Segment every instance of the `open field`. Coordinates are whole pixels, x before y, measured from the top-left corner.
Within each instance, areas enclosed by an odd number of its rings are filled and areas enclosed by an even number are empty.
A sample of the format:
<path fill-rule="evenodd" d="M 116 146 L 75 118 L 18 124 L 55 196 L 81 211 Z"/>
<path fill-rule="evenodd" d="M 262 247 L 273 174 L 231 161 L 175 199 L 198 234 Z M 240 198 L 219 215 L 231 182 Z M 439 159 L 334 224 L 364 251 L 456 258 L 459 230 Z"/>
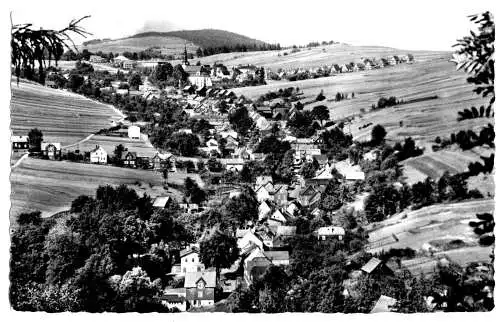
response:
<path fill-rule="evenodd" d="M 467 171 L 469 163 L 475 162 L 479 162 L 483 163 L 480 156 L 488 157 L 495 152 L 494 149 L 480 147 L 476 147 L 467 151 L 463 151 L 455 146 L 453 148 L 441 150 L 436 152 L 429 152 L 417 157 L 408 159 L 402 162 L 404 174 L 407 183 L 411 185 L 419 181 L 423 181 L 429 176 L 431 179 L 438 180 L 446 170 L 451 174 L 461 173 Z"/>
<path fill-rule="evenodd" d="M 11 108 L 11 129 L 14 135 L 27 135 L 30 129 L 37 127 L 43 132 L 45 142 L 59 142 L 63 145 L 72 144 L 103 128 L 110 127 L 110 120 L 117 120 L 122 117 L 114 110 L 110 106 L 93 101 L 82 96 L 61 90 L 52 89 L 31 83 L 20 81 L 18 86 L 14 80 L 11 84 L 12 91 Z"/>
<path fill-rule="evenodd" d="M 133 140 L 127 137 L 115 137 L 109 136 L 95 135 L 90 139 L 68 149 L 72 151 L 78 149 L 81 151 L 89 151 L 96 147 L 96 145 L 100 145 L 107 152 L 109 156 L 112 156 L 115 148 L 117 145 L 121 144 L 127 149 L 132 152 L 136 152 L 138 156 L 152 157 L 156 154 L 156 150 L 149 144 L 141 140 Z"/>
<path fill-rule="evenodd" d="M 160 174 L 152 171 L 121 168 L 111 166 L 95 165 L 79 163 L 52 161 L 28 158 L 12 171 L 11 176 L 12 193 L 11 198 L 12 206 L 10 216 L 12 221 L 20 212 L 40 210 L 45 217 L 69 208 L 72 201 L 81 194 L 94 195 L 97 186 L 108 184 L 112 185 L 127 184 L 141 194 L 146 193 L 154 197 L 167 194 L 173 195 L 177 199 L 181 198 L 179 192 L 170 188 L 168 192 L 163 189 L 163 180 Z M 182 184 L 187 175 L 183 173 L 170 173 L 168 181 L 171 183 Z M 188 175 L 201 184 L 201 178 L 195 174 Z"/>
<path fill-rule="evenodd" d="M 392 248 L 402 248 L 409 247 L 419 251 L 425 250 L 432 245 L 435 257 L 445 255 L 462 265 L 469 262 L 482 260 L 487 261 L 491 252 L 492 247 L 483 247 L 478 244 L 478 238 L 469 225 L 470 220 L 476 220 L 475 214 L 485 212 L 494 213 L 494 199 L 483 199 L 457 203 L 433 205 L 414 211 L 406 211 L 377 224 L 368 226 L 369 239 L 368 252 L 375 253 Z M 423 270 L 428 272 L 434 265 L 433 260 L 426 255 L 422 257 L 418 257 L 404 263 L 413 271 Z M 457 242 L 461 245 L 455 249 L 448 249 Z"/>

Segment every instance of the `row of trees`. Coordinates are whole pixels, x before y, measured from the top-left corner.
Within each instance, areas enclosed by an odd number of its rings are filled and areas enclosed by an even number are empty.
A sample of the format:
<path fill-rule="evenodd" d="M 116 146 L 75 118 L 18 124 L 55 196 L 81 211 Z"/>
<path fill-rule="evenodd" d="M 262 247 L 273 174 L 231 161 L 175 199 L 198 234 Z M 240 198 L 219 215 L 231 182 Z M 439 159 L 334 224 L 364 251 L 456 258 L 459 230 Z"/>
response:
<path fill-rule="evenodd" d="M 222 53 L 239 52 L 260 51 L 281 50 L 281 47 L 279 43 L 275 44 L 265 44 L 257 45 L 255 42 L 253 45 L 239 44 L 234 45 L 230 46 L 214 47 L 205 47 L 203 48 L 199 47 L 196 51 L 196 57 L 202 57 L 209 56 Z"/>
<path fill-rule="evenodd" d="M 485 109 L 484 105 L 480 105 L 479 111 L 475 106 L 472 106 L 470 110 L 466 108 L 462 111 L 459 111 L 458 114 L 457 121 L 461 121 L 469 119 L 480 118 L 484 117 L 488 118 L 490 117 L 494 117 L 494 112 L 492 111 L 492 107 L 493 106 L 489 105 Z"/>

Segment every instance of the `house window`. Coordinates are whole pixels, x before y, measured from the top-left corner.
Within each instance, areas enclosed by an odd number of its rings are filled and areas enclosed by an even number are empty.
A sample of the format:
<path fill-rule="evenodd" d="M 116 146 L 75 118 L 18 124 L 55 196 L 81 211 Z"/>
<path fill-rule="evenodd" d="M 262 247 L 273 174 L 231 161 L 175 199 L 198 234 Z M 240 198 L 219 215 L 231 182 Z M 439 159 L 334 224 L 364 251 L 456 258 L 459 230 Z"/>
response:
<path fill-rule="evenodd" d="M 185 262 L 187 262 L 188 261 L 186 257 Z"/>
<path fill-rule="evenodd" d="M 199 290 L 201 291 L 198 291 L 198 298 L 202 298 L 203 296 L 203 291 Z"/>
<path fill-rule="evenodd" d="M 194 258 L 192 258 L 192 262 L 194 262 Z"/>
<path fill-rule="evenodd" d="M 201 267 L 198 266 L 197 269 L 198 273 L 199 272 L 201 271 Z"/>

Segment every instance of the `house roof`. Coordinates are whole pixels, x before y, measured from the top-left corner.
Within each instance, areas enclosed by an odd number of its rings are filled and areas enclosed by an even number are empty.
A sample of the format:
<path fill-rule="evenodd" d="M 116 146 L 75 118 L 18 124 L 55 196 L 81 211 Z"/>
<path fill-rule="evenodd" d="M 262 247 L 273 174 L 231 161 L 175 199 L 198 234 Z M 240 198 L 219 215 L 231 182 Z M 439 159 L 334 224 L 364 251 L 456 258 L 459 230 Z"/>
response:
<path fill-rule="evenodd" d="M 180 256 L 181 258 L 188 255 L 192 253 L 198 253 L 198 248 L 194 247 L 190 247 L 189 249 L 185 249 L 180 251 Z"/>
<path fill-rule="evenodd" d="M 170 197 L 168 196 L 163 196 L 161 197 L 157 197 L 154 202 L 153 205 L 153 207 L 165 208 L 169 201 L 170 201 Z"/>
<path fill-rule="evenodd" d="M 360 269 L 363 271 L 369 274 L 375 270 L 382 262 L 381 260 L 375 257 L 373 257 Z"/>
<path fill-rule="evenodd" d="M 397 300 L 391 297 L 385 296 L 386 295 L 381 295 L 380 297 L 373 308 L 370 312 L 370 313 L 374 313 L 391 312 L 391 307 L 394 306 L 397 302 Z"/>
<path fill-rule="evenodd" d="M 42 143 L 41 145 L 41 149 L 44 150 L 50 145 L 52 145 L 58 150 L 62 149 L 61 148 L 61 143 L 57 143 L 51 142 L 53 143 L 48 142 L 46 143 Z"/>
<path fill-rule="evenodd" d="M 257 177 L 256 178 L 256 185 L 263 185 L 267 183 L 268 182 L 273 182 L 273 180 L 271 176 L 259 176 Z"/>
<path fill-rule="evenodd" d="M 28 141 L 28 136 L 12 136 L 11 138 L 11 142 L 14 143 L 27 143 Z"/>
<path fill-rule="evenodd" d="M 174 155 L 171 153 L 161 153 L 157 152 L 153 158 L 159 157 L 158 158 L 161 160 L 166 160 L 172 157 Z"/>
<path fill-rule="evenodd" d="M 105 154 L 106 152 L 101 146 L 97 145 L 95 148 L 90 151 L 90 153 L 93 153 L 99 151 L 97 150 L 102 150 Z"/>
<path fill-rule="evenodd" d="M 161 299 L 170 303 L 184 303 L 186 300 L 186 298 L 177 294 L 163 294 L 161 297 Z"/>
<path fill-rule="evenodd" d="M 206 284 L 206 288 L 215 288 L 216 284 L 216 272 L 214 271 L 206 271 L 202 272 L 186 272 L 185 276 L 185 280 L 184 287 L 187 288 L 194 288 L 201 278 Z"/>
<path fill-rule="evenodd" d="M 336 226 L 328 226 L 326 227 L 320 227 L 318 230 L 318 235 L 332 236 L 345 235 L 345 231 L 344 228 Z"/>
<path fill-rule="evenodd" d="M 325 169 L 324 169 L 317 174 L 313 179 L 314 180 L 328 180 L 333 179 L 333 174 L 332 176 L 331 169 L 329 168 Z"/>
<path fill-rule="evenodd" d="M 338 162 L 334 164 L 334 166 L 337 171 L 348 180 L 363 180 L 365 179 L 365 175 L 364 173 L 359 165 L 352 165 L 346 160 Z"/>
<path fill-rule="evenodd" d="M 281 226 L 277 226 L 276 233 L 277 235 L 282 236 L 292 236 L 296 234 L 297 227 L 295 226 L 287 226 L 279 225 Z"/>
<path fill-rule="evenodd" d="M 264 254 L 268 259 L 272 261 L 277 260 L 289 260 L 289 252 L 287 251 L 265 251 Z"/>
<path fill-rule="evenodd" d="M 130 155 L 134 158 L 137 158 L 137 154 L 136 152 L 132 152 L 128 151 L 128 152 L 122 154 L 122 161 L 124 158 L 125 160 L 127 156 Z"/>

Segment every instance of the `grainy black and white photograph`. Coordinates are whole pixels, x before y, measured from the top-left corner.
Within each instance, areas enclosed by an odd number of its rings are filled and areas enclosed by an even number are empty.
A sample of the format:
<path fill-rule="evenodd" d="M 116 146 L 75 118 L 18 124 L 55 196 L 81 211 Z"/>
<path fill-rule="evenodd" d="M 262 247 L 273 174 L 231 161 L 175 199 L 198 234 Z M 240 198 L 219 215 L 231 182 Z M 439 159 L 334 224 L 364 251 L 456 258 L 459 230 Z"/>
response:
<path fill-rule="evenodd" d="M 18 315 L 25 312 L 160 313 L 180 319 L 196 313 L 241 313 L 387 313 L 488 312 L 494 309 L 495 116 L 494 63 L 495 20 L 492 1 L 272 1 L 50 1 L 33 1 L 9 1 L 2 26 L 10 32 L 4 42 L 10 53 L 5 119 L 9 129 L 10 183 L 3 210 L 9 221 L 7 244 L 8 307 Z"/>

